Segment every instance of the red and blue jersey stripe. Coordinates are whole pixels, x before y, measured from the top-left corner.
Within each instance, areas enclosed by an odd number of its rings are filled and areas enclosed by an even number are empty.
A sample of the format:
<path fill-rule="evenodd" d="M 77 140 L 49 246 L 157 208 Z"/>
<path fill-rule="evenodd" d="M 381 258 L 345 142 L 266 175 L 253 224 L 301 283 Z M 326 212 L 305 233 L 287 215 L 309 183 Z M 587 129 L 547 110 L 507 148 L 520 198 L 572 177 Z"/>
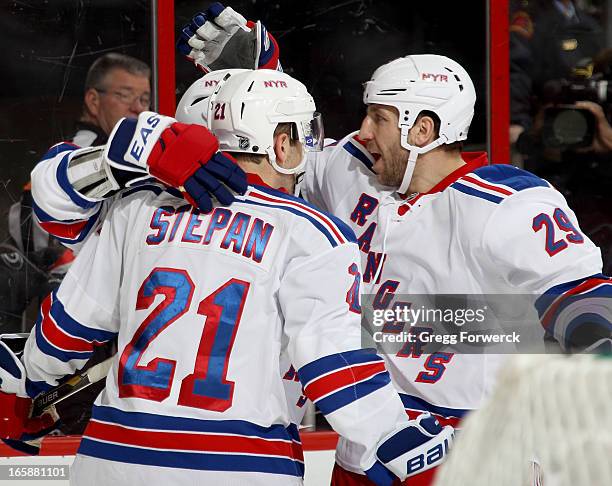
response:
<path fill-rule="evenodd" d="M 304 394 L 315 403 L 322 413 L 329 414 L 357 400 L 366 396 L 390 383 L 390 378 L 385 366 L 383 359 L 370 349 L 360 349 L 326 356 L 311 362 L 299 369 L 298 375 L 304 387 Z"/>
<path fill-rule="evenodd" d="M 374 172 L 373 169 L 374 159 L 361 142 L 355 134 L 354 136 L 344 143 L 343 148 L 345 150 L 364 165 L 369 171 Z"/>
<path fill-rule="evenodd" d="M 74 359 L 81 360 L 89 359 L 93 352 L 94 346 L 114 339 L 118 333 L 88 327 L 78 322 L 67 313 L 54 291 L 43 301 L 38 319 L 35 326 L 35 333 L 36 343 L 40 351 L 61 361 L 66 362 Z"/>
<path fill-rule="evenodd" d="M 509 165 L 499 164 L 476 168 L 474 171 L 461 177 L 449 187 L 465 194 L 483 199 L 493 203 L 498 204 L 513 194 L 522 190 L 534 187 L 551 187 L 546 181 L 528 172 Z"/>
<path fill-rule="evenodd" d="M 323 234 L 333 247 L 350 242 L 356 243 L 356 238 L 352 229 L 340 220 L 317 209 L 300 198 L 286 194 L 276 190 L 257 185 L 258 186 L 251 186 L 244 199 L 240 199 L 241 202 L 254 205 L 273 208 L 289 212 L 305 219 L 311 223 Z"/>
<path fill-rule="evenodd" d="M 94 406 L 90 422 L 84 434 L 78 453 L 93 457 L 127 463 L 211 471 L 233 471 L 280 474 L 302 478 L 304 471 L 303 452 L 296 425 L 277 424 L 266 427 L 242 420 L 209 420 L 153 414 L 141 412 L 130 412 L 107 406 Z"/>
<path fill-rule="evenodd" d="M 608 319 L 612 309 L 612 278 L 601 274 L 597 274 L 588 277 L 557 285 L 544 292 L 534 303 L 541 323 L 549 336 L 553 336 L 567 347 L 573 332 L 582 325 L 598 326 L 612 333 L 612 324 Z M 584 312 L 578 312 L 568 323 L 561 315 L 572 306 L 580 306 Z"/>
<path fill-rule="evenodd" d="M 68 245 L 78 243 L 84 240 L 94 227 L 99 219 L 101 211 L 101 207 L 91 216 L 84 220 L 58 220 L 47 213 L 33 201 L 33 211 L 37 218 L 42 229 L 43 229 L 63 243 Z"/>

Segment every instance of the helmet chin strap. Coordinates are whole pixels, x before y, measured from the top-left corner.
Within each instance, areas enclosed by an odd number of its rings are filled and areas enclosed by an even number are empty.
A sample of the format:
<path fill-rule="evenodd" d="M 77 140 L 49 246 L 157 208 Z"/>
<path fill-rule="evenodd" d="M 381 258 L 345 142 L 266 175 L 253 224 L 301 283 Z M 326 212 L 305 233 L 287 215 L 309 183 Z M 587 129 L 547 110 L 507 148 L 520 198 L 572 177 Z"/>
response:
<path fill-rule="evenodd" d="M 302 147 L 302 155 L 301 162 L 295 167 L 290 169 L 279 166 L 276 161 L 276 156 L 273 147 L 267 147 L 266 151 L 270 163 L 275 170 L 281 174 L 292 175 L 298 174 L 304 172 L 304 168 L 306 164 L 305 150 Z"/>
<path fill-rule="evenodd" d="M 407 165 L 400 185 L 396 192 L 402 195 L 407 194 L 410 183 L 412 179 L 413 173 L 416 165 L 416 161 L 419 155 L 430 151 L 446 142 L 446 137 L 439 137 L 429 144 L 423 147 L 414 146 L 408 143 L 408 133 L 411 127 L 402 124 L 400 138 L 400 142 L 402 147 L 409 151 Z"/>

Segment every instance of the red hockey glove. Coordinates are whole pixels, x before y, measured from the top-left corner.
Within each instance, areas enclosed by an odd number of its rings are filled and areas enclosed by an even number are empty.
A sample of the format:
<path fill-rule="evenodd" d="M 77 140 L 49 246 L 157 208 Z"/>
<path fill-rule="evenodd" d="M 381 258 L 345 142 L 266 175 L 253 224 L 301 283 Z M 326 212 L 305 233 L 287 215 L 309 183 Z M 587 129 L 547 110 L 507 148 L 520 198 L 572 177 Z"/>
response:
<path fill-rule="evenodd" d="M 234 162 L 230 157 L 217 153 L 219 143 L 211 132 L 203 126 L 178 123 L 174 119 L 151 112 L 142 112 L 137 119 L 122 119 L 115 127 L 108 141 L 104 155 L 110 167 L 126 171 L 138 171 L 151 175 L 166 184 L 186 192 L 190 202 L 206 213 L 212 210 L 211 195 L 224 205 L 231 204 L 234 200 L 233 192 L 243 194 L 247 189 L 246 175 Z"/>
<path fill-rule="evenodd" d="M 57 428 L 59 424 L 59 418 L 53 407 L 48 409 L 39 417 L 30 417 L 32 399 L 11 394 L 0 392 L 0 439 L 9 446 L 21 452 L 28 454 L 35 455 L 39 453 L 42 438 Z"/>

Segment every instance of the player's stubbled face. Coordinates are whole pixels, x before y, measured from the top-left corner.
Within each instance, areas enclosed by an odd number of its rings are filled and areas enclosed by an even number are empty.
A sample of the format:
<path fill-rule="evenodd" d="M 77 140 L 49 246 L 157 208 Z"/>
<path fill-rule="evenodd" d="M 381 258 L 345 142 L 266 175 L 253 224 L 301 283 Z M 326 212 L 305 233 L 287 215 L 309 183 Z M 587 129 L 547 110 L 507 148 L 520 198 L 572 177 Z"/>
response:
<path fill-rule="evenodd" d="M 400 130 L 398 126 L 398 114 L 396 108 L 387 106 L 374 104 L 368 106 L 367 113 L 361 125 L 358 137 L 366 143 L 366 148 L 372 155 L 375 161 L 372 168 L 381 184 L 394 187 L 400 187 L 407 163 L 408 153 L 400 144 Z"/>

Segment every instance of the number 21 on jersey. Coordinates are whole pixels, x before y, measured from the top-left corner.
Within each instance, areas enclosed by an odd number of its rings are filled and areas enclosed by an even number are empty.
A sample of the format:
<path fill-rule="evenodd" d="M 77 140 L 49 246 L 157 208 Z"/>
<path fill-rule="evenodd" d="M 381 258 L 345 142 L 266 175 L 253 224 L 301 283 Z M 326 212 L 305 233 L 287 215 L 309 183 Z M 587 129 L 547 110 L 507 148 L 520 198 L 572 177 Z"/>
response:
<path fill-rule="evenodd" d="M 164 330 L 189 311 L 195 288 L 193 281 L 185 270 L 158 267 L 151 272 L 139 289 L 136 305 L 137 310 L 150 309 L 157 295 L 162 295 L 163 299 L 147 316 L 121 354 L 118 377 L 120 397 L 135 397 L 158 401 L 162 401 L 170 395 L 176 364 L 174 360 L 157 357 L 145 365 L 140 364 L 143 355 L 153 340 L 157 339 Z M 195 360 L 194 371 L 182 380 L 179 394 L 178 405 L 217 411 L 224 411 L 231 407 L 235 383 L 226 379 L 229 360 L 250 284 L 239 279 L 231 279 L 197 304 L 197 313 L 206 319 Z"/>

